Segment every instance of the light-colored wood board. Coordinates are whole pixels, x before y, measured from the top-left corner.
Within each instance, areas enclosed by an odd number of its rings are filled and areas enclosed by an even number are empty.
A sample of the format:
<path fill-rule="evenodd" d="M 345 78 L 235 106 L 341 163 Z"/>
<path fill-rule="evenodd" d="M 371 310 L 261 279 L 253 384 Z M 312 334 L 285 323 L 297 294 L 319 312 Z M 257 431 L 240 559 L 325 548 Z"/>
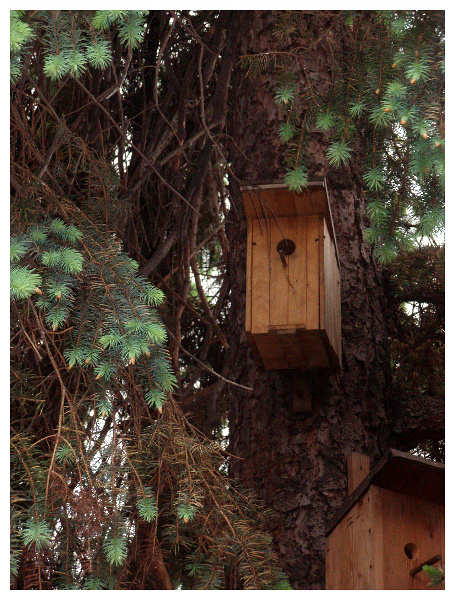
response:
<path fill-rule="evenodd" d="M 384 535 L 383 555 L 384 589 L 430 589 L 428 578 L 422 572 L 414 576 L 410 576 L 410 571 L 436 555 L 444 556 L 444 541 L 441 534 L 444 520 L 444 507 L 413 496 L 382 488 L 375 488 L 380 491 L 382 502 L 381 507 Z M 414 550 L 410 559 L 407 555 L 404 547 L 409 544 L 414 544 Z"/>
<path fill-rule="evenodd" d="M 309 182 L 308 188 L 300 193 L 292 192 L 283 184 L 250 185 L 241 188 L 246 218 L 251 218 L 281 217 L 286 217 L 298 215 L 313 215 L 317 214 L 324 215 L 327 221 L 329 232 L 336 246 L 336 236 L 334 230 L 329 197 L 327 186 L 325 180 Z M 338 251 L 336 255 L 338 262 Z"/>
<path fill-rule="evenodd" d="M 252 333 L 265 333 L 268 331 L 269 319 L 269 286 L 270 282 L 269 239 L 270 232 L 269 223 L 265 220 L 254 219 L 252 222 L 252 275 L 251 280 L 252 284 L 251 293 L 251 329 Z"/>
<path fill-rule="evenodd" d="M 288 313 L 288 323 L 302 328 L 306 327 L 306 308 L 307 296 L 306 276 L 307 246 L 306 217 L 299 216 L 294 219 L 290 219 L 289 232 L 290 237 L 295 242 L 296 246 L 295 252 L 288 257 L 289 263 L 289 290 Z"/>
<path fill-rule="evenodd" d="M 321 217 L 317 216 L 307 217 L 307 252 L 306 269 L 307 295 L 306 310 L 307 312 L 306 321 L 308 329 L 320 329 L 319 313 L 320 291 L 320 275 L 319 270 L 320 266 L 319 245 L 322 242 L 320 230 Z"/>
<path fill-rule="evenodd" d="M 326 222 L 323 216 L 319 221 L 319 245 L 318 243 L 319 251 L 319 329 L 325 329 L 327 333 L 326 312 L 326 307 L 331 298 L 327 298 L 327 283 L 330 290 L 330 280 L 326 280 L 328 275 L 330 278 L 330 271 L 327 275 L 326 270 L 326 238 L 325 234 L 326 230 Z"/>
<path fill-rule="evenodd" d="M 270 219 L 270 301 L 270 325 L 288 325 L 289 279 L 289 257 L 285 257 L 286 265 L 282 263 L 280 256 L 277 250 L 277 246 L 280 241 L 284 239 L 293 239 L 290 230 L 290 223 L 291 219 L 285 218 L 279 218 L 275 219 Z"/>
<path fill-rule="evenodd" d="M 340 289 L 340 278 L 338 264 L 336 260 L 335 247 L 333 241 L 329 235 L 327 228 L 327 224 L 324 220 L 324 264 L 323 268 L 324 276 L 324 283 L 323 288 L 324 303 L 321 301 L 322 328 L 326 330 L 329 341 L 341 365 L 341 312 Z"/>
<path fill-rule="evenodd" d="M 380 589 L 382 584 L 382 567 L 380 557 L 377 553 L 378 546 L 382 550 L 382 523 L 375 518 L 378 502 L 376 489 L 371 489 L 351 509 L 345 517 L 330 534 L 326 543 L 326 589 L 334 590 L 359 589 Z"/>
<path fill-rule="evenodd" d="M 246 331 L 249 332 L 251 331 L 251 306 L 252 300 L 251 296 L 252 290 L 252 280 L 251 282 L 252 274 L 252 255 L 253 233 L 253 226 L 251 220 L 248 220 L 247 225 L 247 246 L 246 269 L 246 301 L 245 324 Z"/>
<path fill-rule="evenodd" d="M 329 215 L 327 203 L 327 196 L 324 188 L 321 182 L 321 185 L 310 188 L 299 193 L 291 191 L 285 185 L 281 188 L 272 187 L 267 189 L 259 186 L 253 189 L 245 189 L 242 194 L 246 216 L 250 218 L 258 218 L 259 216 L 274 217 L 289 217 L 299 215 Z"/>

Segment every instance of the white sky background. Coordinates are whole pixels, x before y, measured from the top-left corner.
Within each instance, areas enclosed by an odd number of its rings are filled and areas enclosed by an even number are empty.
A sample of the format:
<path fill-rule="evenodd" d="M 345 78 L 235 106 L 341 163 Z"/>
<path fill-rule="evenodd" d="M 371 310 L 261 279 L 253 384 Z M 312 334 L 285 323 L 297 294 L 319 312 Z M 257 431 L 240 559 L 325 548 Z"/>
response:
<path fill-rule="evenodd" d="M 42 9 L 44 3 L 23 2 L 24 4 L 12 3 L 2 8 L 0 25 L 2 29 L 1 42 L 2 90 L 1 133 L 3 204 L 1 219 L 1 250 L 2 314 L 0 335 L 2 358 L 0 362 L 1 371 L 3 416 L 2 421 L 2 446 L 0 452 L 2 471 L 1 517 L 0 526 L 2 544 L 0 561 L 2 589 L 16 596 L 27 593 L 23 591 L 9 591 L 9 385 L 9 139 L 9 9 Z M 455 31 L 455 8 L 449 7 L 449 2 L 437 2 L 434 6 L 428 1 L 403 2 L 398 0 L 392 3 L 352 2 L 346 3 L 324 2 L 310 3 L 291 1 L 282 4 L 265 0 L 253 2 L 209 2 L 205 0 L 173 2 L 136 2 L 131 8 L 124 2 L 102 0 L 95 3 L 82 2 L 65 4 L 49 2 L 45 5 L 46 10 L 59 9 L 118 9 L 123 8 L 146 9 L 196 9 L 285 10 L 335 10 L 348 9 L 352 10 L 431 9 L 446 9 L 446 23 L 447 85 L 446 89 L 447 109 L 446 129 L 448 142 L 446 146 L 448 170 L 446 184 L 449 199 L 455 187 L 451 177 L 453 127 L 452 123 L 453 91 L 454 87 L 453 66 L 455 41 L 451 34 Z M 447 378 L 446 390 L 447 446 L 447 505 L 452 506 L 455 501 L 453 478 L 454 467 L 450 433 L 454 425 L 453 394 L 455 390 L 453 364 L 455 360 L 455 314 L 448 310 L 446 314 L 447 341 L 446 346 Z M 455 208 L 450 198 L 446 208 L 447 254 L 446 290 L 448 307 L 455 305 L 455 278 L 451 267 L 455 264 L 454 222 Z M 452 558 L 455 554 L 452 550 L 453 543 L 448 542 L 446 550 L 446 589 L 455 589 L 451 575 Z M 447 538 L 452 541 L 455 532 L 455 518 L 452 511 L 448 511 L 446 520 Z M 398 595 L 401 599 L 415 597 L 412 591 L 388 591 L 375 594 L 387 594 L 388 600 Z M 172 595 L 182 593 L 195 597 L 200 591 L 172 592 L 152 591 L 153 595 L 168 598 Z M 70 591 L 42 591 L 40 597 L 73 593 Z M 221 591 L 205 593 L 220 598 L 219 594 L 238 594 L 242 592 Z M 337 591 L 337 598 L 346 600 L 352 593 L 348 591 Z M 123 594 L 120 598 L 126 598 L 127 591 L 115 591 L 110 594 Z M 263 594 L 272 592 L 251 591 L 249 596 Z M 135 591 L 134 596 L 147 593 L 150 598 L 150 591 Z M 275 591 L 276 595 L 293 593 L 282 591 Z M 319 591 L 304 591 L 305 596 Z M 438 594 L 438 591 L 427 591 L 426 594 Z M 295 590 L 293 594 L 302 594 Z"/>

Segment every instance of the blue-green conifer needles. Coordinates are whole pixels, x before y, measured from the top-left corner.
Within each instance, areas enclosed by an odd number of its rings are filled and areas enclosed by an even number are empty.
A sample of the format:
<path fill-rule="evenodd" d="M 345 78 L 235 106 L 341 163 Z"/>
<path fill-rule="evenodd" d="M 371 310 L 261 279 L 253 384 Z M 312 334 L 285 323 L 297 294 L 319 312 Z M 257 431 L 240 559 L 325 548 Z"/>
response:
<path fill-rule="evenodd" d="M 119 244 L 113 239 L 112 247 L 107 249 L 96 242 L 97 230 L 87 229 L 85 235 L 73 224 L 67 225 L 60 219 L 54 219 L 39 226 L 35 226 L 26 233 L 11 239 L 11 298 L 16 301 L 31 299 L 44 318 L 45 325 L 54 331 L 64 328 L 68 331 L 64 353 L 68 369 L 75 367 L 92 371 L 96 379 L 103 379 L 106 383 L 123 369 L 136 364 L 144 379 L 144 397 L 149 406 L 161 409 L 167 394 L 172 389 L 176 380 L 170 368 L 165 347 L 167 333 L 155 308 L 164 301 L 164 294 L 139 275 L 137 263 L 121 252 Z M 108 413 L 105 400 L 101 412 Z"/>
<path fill-rule="evenodd" d="M 307 183 L 306 173 L 311 164 L 311 156 L 306 154 L 306 147 L 317 131 L 322 133 L 327 143 L 327 161 L 332 169 L 341 169 L 349 164 L 358 169 L 371 205 L 369 209 L 370 225 L 365 237 L 374 245 L 377 259 L 387 263 L 401 250 L 405 250 L 440 232 L 443 228 L 444 196 L 444 31 L 440 13 L 429 11 L 346 11 L 344 24 L 348 48 L 335 67 L 332 85 L 323 92 L 312 87 L 308 74 L 303 78 L 299 51 L 284 53 L 288 59 L 276 69 L 275 99 L 285 119 L 279 126 L 279 138 L 284 146 L 288 170 L 284 180 L 291 190 L 300 191 Z M 304 30 L 304 15 L 290 10 L 281 16 L 276 26 L 275 35 L 293 40 L 298 48 L 300 19 Z M 257 62 L 266 61 L 273 53 L 257 56 Z M 355 151 L 356 165 L 350 163 Z"/>
<path fill-rule="evenodd" d="M 21 74 L 21 65 L 28 49 L 28 43 L 37 36 L 42 36 L 46 41 L 46 52 L 44 60 L 44 73 L 52 80 L 58 80 L 68 75 L 78 78 L 90 67 L 101 71 L 110 65 L 112 60 L 110 37 L 116 31 L 122 44 L 132 49 L 136 48 L 143 38 L 147 11 L 115 10 L 99 10 L 97 11 L 34 11 L 28 14 L 24 11 L 11 11 L 10 22 L 11 77 L 14 82 Z"/>

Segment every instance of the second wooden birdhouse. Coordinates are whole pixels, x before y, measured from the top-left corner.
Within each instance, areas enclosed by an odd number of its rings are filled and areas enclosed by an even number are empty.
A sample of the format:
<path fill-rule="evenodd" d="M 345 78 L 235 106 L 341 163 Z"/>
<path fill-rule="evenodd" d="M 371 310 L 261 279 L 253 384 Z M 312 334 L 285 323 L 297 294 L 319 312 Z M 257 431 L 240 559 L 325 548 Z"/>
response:
<path fill-rule="evenodd" d="M 255 185 L 242 188 L 243 201 L 248 224 L 246 284 L 246 331 L 254 352 L 266 369 L 297 369 L 336 368 L 341 363 L 341 325 L 340 276 L 336 240 L 325 182 L 310 182 L 307 189 L 299 193 L 292 192 L 282 184 Z"/>
<path fill-rule="evenodd" d="M 326 588 L 331 590 L 356 589 L 431 589 L 429 576 L 425 573 L 425 564 L 442 573 L 444 569 L 444 556 L 445 488 L 444 465 L 391 449 L 369 470 L 368 456 L 352 453 L 348 462 L 348 490 L 350 495 L 329 524 L 326 543 Z M 442 581 L 436 588 L 443 588 Z"/>

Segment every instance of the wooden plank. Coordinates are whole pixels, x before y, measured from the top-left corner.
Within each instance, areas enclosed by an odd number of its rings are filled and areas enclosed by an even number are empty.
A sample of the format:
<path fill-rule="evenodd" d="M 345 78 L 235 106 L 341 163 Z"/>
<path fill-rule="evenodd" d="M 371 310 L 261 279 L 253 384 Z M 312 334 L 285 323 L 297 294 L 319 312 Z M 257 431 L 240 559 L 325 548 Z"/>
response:
<path fill-rule="evenodd" d="M 337 240 L 333 221 L 333 217 L 331 207 L 331 200 L 327 184 L 326 178 L 324 178 L 323 183 L 324 189 L 326 194 L 326 198 L 328 214 L 326 217 L 330 234 L 334 244 L 335 254 L 338 269 L 340 269 L 339 253 L 338 251 Z"/>
<path fill-rule="evenodd" d="M 382 524 L 378 507 L 379 502 L 377 490 L 372 488 L 359 502 L 354 505 L 346 516 L 331 533 L 326 543 L 326 589 L 334 590 L 353 589 L 381 589 L 383 583 L 382 578 L 383 572 L 380 553 L 383 547 L 383 539 Z"/>
<path fill-rule="evenodd" d="M 286 266 L 282 262 L 280 256 L 276 249 L 279 242 L 283 239 L 292 239 L 289 229 L 291 219 L 285 218 L 270 219 L 270 321 L 270 325 L 288 325 L 289 279 L 289 257 L 286 257 Z"/>
<path fill-rule="evenodd" d="M 401 493 L 405 493 L 413 497 L 418 497 L 437 504 L 444 505 L 445 499 L 445 488 L 444 465 L 418 457 L 390 448 L 387 453 L 371 466 L 369 474 L 365 478 L 345 501 L 328 525 L 327 536 L 344 517 L 351 508 L 368 490 L 372 484 Z"/>
<path fill-rule="evenodd" d="M 306 190 L 300 193 L 292 192 L 282 183 L 271 182 L 263 183 L 258 182 L 252 185 L 241 186 L 241 189 L 245 212 L 247 218 L 263 218 L 267 216 L 283 217 L 312 215 L 319 214 L 325 216 L 330 234 L 334 242 L 337 262 L 339 263 L 337 246 L 330 204 L 330 198 L 325 178 L 318 180 L 310 181 Z"/>
<path fill-rule="evenodd" d="M 307 246 L 306 217 L 299 216 L 294 219 L 290 220 L 289 229 L 289 235 L 296 245 L 295 252 L 289 256 L 289 289 L 288 312 L 288 324 L 301 328 L 306 328 L 306 313 L 307 291 L 306 278 Z"/>
<path fill-rule="evenodd" d="M 444 515 L 442 506 L 372 485 L 367 494 L 357 501 L 330 535 L 327 541 L 326 560 L 326 589 L 430 589 L 428 579 L 421 570 L 413 575 L 413 570 L 430 558 L 440 555 L 443 559 L 435 565 L 444 564 Z"/>
<path fill-rule="evenodd" d="M 339 360 L 340 367 L 342 367 L 343 362 L 342 359 L 342 336 L 341 313 L 341 278 L 339 269 L 337 264 L 336 272 L 337 278 L 337 284 L 335 294 L 335 304 L 337 308 L 336 313 L 336 350 Z"/>
<path fill-rule="evenodd" d="M 324 283 L 324 305 L 321 301 L 321 328 L 326 331 L 330 344 L 337 356 L 339 362 L 341 365 L 341 313 L 340 290 L 340 281 L 338 265 L 336 261 L 335 247 L 327 228 L 327 224 L 324 219 L 324 250 L 323 261 Z"/>
<path fill-rule="evenodd" d="M 252 219 L 252 258 L 251 319 L 251 329 L 252 333 L 265 333 L 268 331 L 269 319 L 269 283 L 270 279 L 269 248 L 269 225 L 266 220 Z"/>
<path fill-rule="evenodd" d="M 441 532 L 444 516 L 443 507 L 419 498 L 382 488 L 377 488 L 381 495 L 382 503 L 381 510 L 383 522 L 383 557 L 384 589 L 430 589 L 428 577 L 420 571 L 415 575 L 410 574 L 413 570 L 427 560 L 437 555 L 444 556 L 444 547 Z"/>
<path fill-rule="evenodd" d="M 298 215 L 314 215 L 319 214 L 328 215 L 327 197 L 322 181 L 320 183 L 299 193 L 291 191 L 285 186 L 254 186 L 242 188 L 242 194 L 244 205 L 245 213 L 248 218 L 258 218 L 259 216 L 270 217 L 290 217 Z"/>
<path fill-rule="evenodd" d="M 253 226 L 251 220 L 248 220 L 247 225 L 247 246 L 246 269 L 246 300 L 245 323 L 245 327 L 247 332 L 251 332 L 251 309 L 252 295 L 251 291 L 252 277 L 252 258 L 253 236 Z"/>
<path fill-rule="evenodd" d="M 352 493 L 364 479 L 368 475 L 370 467 L 370 456 L 357 452 L 350 452 L 347 457 L 348 487 L 348 495 L 351 495 Z"/>
<path fill-rule="evenodd" d="M 320 234 L 320 225 L 321 217 L 317 216 L 310 216 L 306 218 L 307 224 L 307 251 L 306 270 L 307 292 L 307 300 L 306 305 L 307 315 L 305 321 L 308 329 L 320 329 L 319 313 L 320 291 L 320 276 L 319 271 L 320 267 L 319 244 L 321 243 Z"/>
<path fill-rule="evenodd" d="M 300 368 L 304 361 L 301 350 L 296 336 L 296 332 L 294 329 L 292 333 L 281 333 L 277 332 L 277 350 L 281 353 L 283 362 L 286 366 L 283 368 L 291 369 Z"/>
<path fill-rule="evenodd" d="M 339 265 L 335 259 L 332 260 L 334 275 L 333 304 L 334 316 L 334 348 L 338 357 L 340 366 L 342 366 L 342 341 L 341 318 L 341 281 Z M 332 255 L 336 252 L 336 248 L 333 246 Z"/>
<path fill-rule="evenodd" d="M 301 367 L 303 369 L 326 369 L 331 366 L 329 354 L 328 355 L 325 341 L 319 330 L 307 330 L 297 329 L 296 333 L 299 340 L 299 345 L 301 353 L 304 358 L 304 362 Z"/>
<path fill-rule="evenodd" d="M 319 247 L 319 328 L 327 331 L 327 326 L 325 320 L 326 306 L 330 299 L 326 297 L 327 295 L 327 285 L 328 283 L 330 288 L 330 278 L 326 283 L 326 277 L 325 266 L 326 262 L 325 257 L 325 238 L 324 234 L 325 230 L 325 220 L 323 216 L 319 222 L 319 235 L 320 241 L 318 245 Z M 330 273 L 326 274 L 330 277 Z"/>
<path fill-rule="evenodd" d="M 254 337 L 257 348 L 260 354 L 265 370 L 286 369 L 292 369 L 299 368 L 302 362 L 302 357 L 300 353 L 299 348 L 295 340 L 295 334 L 273 332 L 266 334 L 256 334 Z"/>
<path fill-rule="evenodd" d="M 377 473 L 374 478 L 374 484 L 398 492 L 405 493 L 410 496 L 417 497 L 436 503 L 443 505 L 445 502 L 445 468 L 444 464 L 423 459 L 423 458 L 393 449 L 391 449 L 386 463 Z"/>

